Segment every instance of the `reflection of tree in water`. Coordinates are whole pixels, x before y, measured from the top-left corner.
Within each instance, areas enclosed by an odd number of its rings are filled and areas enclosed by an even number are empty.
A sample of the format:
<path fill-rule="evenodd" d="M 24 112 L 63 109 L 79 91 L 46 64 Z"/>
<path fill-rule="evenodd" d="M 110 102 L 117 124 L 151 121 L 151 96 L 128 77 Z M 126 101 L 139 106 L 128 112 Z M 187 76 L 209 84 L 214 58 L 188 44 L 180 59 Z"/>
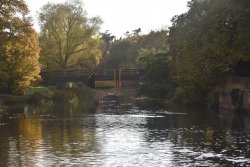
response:
<path fill-rule="evenodd" d="M 13 105 L 8 108 L 8 112 L 4 114 L 3 120 L 6 124 L 4 126 L 0 126 L 0 132 L 4 132 L 4 134 L 1 134 L 0 137 L 0 166 L 19 166 L 34 165 L 31 159 L 35 154 L 40 145 L 39 143 L 41 139 L 42 135 L 42 131 L 41 120 L 37 117 L 31 117 L 31 114 L 28 108 L 25 114 L 23 116 L 23 105 Z"/>
<path fill-rule="evenodd" d="M 55 118 L 49 120 L 44 123 L 43 128 L 44 136 L 43 134 L 43 139 L 47 141 L 45 143 L 51 146 L 53 153 L 58 156 L 69 155 L 73 157 L 78 157 L 85 153 L 92 151 L 96 147 L 95 136 L 95 127 L 94 129 L 95 122 L 94 117 L 87 117 L 87 115 L 84 115 L 84 111 L 80 109 L 73 110 L 77 108 L 72 108 L 72 106 L 60 105 L 62 106 L 56 106 L 56 113 Z"/>
<path fill-rule="evenodd" d="M 227 129 L 225 134 L 224 137 L 224 143 L 225 149 L 227 154 L 236 154 L 234 155 L 240 154 L 247 155 L 247 157 L 250 157 L 250 146 L 248 141 L 250 140 L 250 117 L 245 115 L 236 115 L 234 111 L 234 110 L 220 108 L 220 129 Z"/>
<path fill-rule="evenodd" d="M 19 151 L 22 152 L 22 162 L 24 166 L 34 166 L 36 165 L 34 159 L 31 158 L 39 154 L 39 151 L 38 151 L 41 145 L 42 135 L 42 131 L 43 127 L 42 126 L 42 122 L 40 118 L 35 116 L 27 116 L 25 117 L 21 117 L 19 120 L 18 127 L 20 136 L 19 137 Z"/>
<path fill-rule="evenodd" d="M 244 119 L 245 129 L 246 135 L 247 133 L 249 137 L 250 135 L 250 117 L 248 116 L 247 115 Z"/>
<path fill-rule="evenodd" d="M 7 164 L 9 164 L 10 159 L 11 159 L 8 154 L 5 153 L 10 152 L 10 145 L 9 147 L 10 139 L 10 132 L 11 132 L 9 128 L 7 127 L 9 126 L 0 126 L 0 133 L 1 131 L 0 140 L 0 166 L 7 166 Z"/>
<path fill-rule="evenodd" d="M 31 145 L 35 146 L 38 141 L 41 140 L 42 134 L 42 123 L 40 118 L 36 117 L 23 117 L 19 119 L 19 126 L 18 124 L 19 130 L 19 134 L 24 138 L 22 139 L 27 139 L 33 142 L 33 144 Z"/>
<path fill-rule="evenodd" d="M 249 115 L 240 115 L 235 113 L 235 110 L 231 109 L 226 109 L 220 108 L 220 113 L 219 117 L 220 117 L 219 123 L 219 127 L 221 128 L 225 128 L 230 129 L 237 131 L 243 131 L 248 134 L 250 134 L 250 119 Z"/>
<path fill-rule="evenodd" d="M 0 135 L 0 166 L 36 166 L 40 158 L 45 155 L 48 156 L 52 154 L 56 155 L 59 157 L 65 156 L 78 157 L 93 150 L 96 146 L 95 137 L 95 128 L 94 130 L 95 121 L 95 117 L 87 117 L 87 113 L 85 109 L 76 108 L 71 106 L 59 105 L 55 106 L 55 110 L 46 112 L 46 113 L 37 106 L 27 106 L 20 110 L 22 113 L 16 111 L 6 116 L 5 120 L 7 120 L 8 124 L 4 126 L 0 126 L 0 131 L 5 133 Z M 16 116 L 15 118 L 9 119 L 8 117 Z M 45 160 L 44 163 L 50 163 Z M 42 149 L 46 148 L 46 150 Z"/>

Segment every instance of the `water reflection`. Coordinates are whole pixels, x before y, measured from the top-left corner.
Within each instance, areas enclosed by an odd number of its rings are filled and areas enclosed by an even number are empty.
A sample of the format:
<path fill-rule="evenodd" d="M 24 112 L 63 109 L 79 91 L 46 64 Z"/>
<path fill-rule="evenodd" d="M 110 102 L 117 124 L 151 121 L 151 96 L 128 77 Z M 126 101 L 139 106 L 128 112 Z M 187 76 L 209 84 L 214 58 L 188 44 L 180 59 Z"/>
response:
<path fill-rule="evenodd" d="M 233 110 L 229 111 L 231 110 L 220 109 L 220 125 L 222 128 L 226 128 L 231 129 L 237 131 L 243 131 L 250 135 L 250 117 L 245 115 L 235 115 Z"/>
<path fill-rule="evenodd" d="M 75 110 L 70 106 L 60 105 L 54 107 L 58 108 L 53 113 L 49 112 L 46 113 L 39 111 L 40 108 L 36 106 L 24 106 L 23 111 L 9 111 L 9 113 L 2 117 L 2 121 L 9 123 L 4 126 L 0 126 L 0 142 L 2 143 L 0 147 L 0 166 L 48 166 L 67 163 L 69 157 L 73 158 L 70 161 L 75 157 L 82 157 L 87 152 L 91 152 L 96 145 L 95 142 L 95 129 L 91 127 L 95 124 L 95 118 L 85 114 L 85 111 Z M 87 122 L 90 127 L 85 126 Z M 91 120 L 87 119 L 91 118 Z"/>
<path fill-rule="evenodd" d="M 229 111 L 221 111 L 219 117 L 217 113 L 209 112 L 199 109 L 180 109 L 176 112 L 172 112 L 163 110 L 152 110 L 146 107 L 142 108 L 134 105 L 134 100 L 125 100 L 115 97 L 115 99 L 104 98 L 97 108 L 94 114 L 86 108 L 81 108 L 66 104 L 54 104 L 52 110 L 46 110 L 42 109 L 38 106 L 19 106 L 12 110 L 0 115 L 1 122 L 0 129 L 0 166 L 86 166 L 224 166 L 246 166 L 250 165 L 250 137 L 249 133 L 250 117 L 239 117 L 229 113 Z M 146 104 L 150 107 L 150 102 Z"/>

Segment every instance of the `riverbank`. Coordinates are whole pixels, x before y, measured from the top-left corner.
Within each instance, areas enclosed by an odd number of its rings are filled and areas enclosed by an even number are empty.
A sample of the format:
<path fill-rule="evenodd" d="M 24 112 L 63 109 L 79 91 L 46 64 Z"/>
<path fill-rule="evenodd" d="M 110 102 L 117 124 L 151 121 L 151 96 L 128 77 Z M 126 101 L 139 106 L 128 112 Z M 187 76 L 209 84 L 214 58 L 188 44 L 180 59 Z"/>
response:
<path fill-rule="evenodd" d="M 7 94 L 0 94 L 0 103 L 8 104 L 19 103 L 26 103 L 28 100 L 28 96 L 19 96 Z"/>
<path fill-rule="evenodd" d="M 72 85 L 71 86 L 70 88 L 67 84 L 61 87 L 56 87 L 52 86 L 48 87 L 37 87 L 31 88 L 23 95 L 18 95 L 20 96 L 8 94 L 0 94 L 0 105 L 2 106 L 23 105 L 31 104 L 32 105 L 50 105 L 58 103 L 61 103 L 66 105 L 68 104 L 76 106 L 81 106 L 93 108 L 94 104 L 94 95 L 90 88 L 82 84 L 77 83 Z"/>
<path fill-rule="evenodd" d="M 96 89 L 92 89 L 82 84 L 77 83 L 73 83 L 70 88 L 69 84 L 59 87 L 50 86 L 48 87 L 38 87 L 32 88 L 27 91 L 25 95 L 20 96 L 5 94 L 0 94 L 0 106 L 23 105 L 31 104 L 34 105 L 53 106 L 58 103 L 60 104 L 78 106 L 76 107 L 82 106 L 81 107 L 93 109 L 98 105 L 99 101 L 103 99 L 108 96 L 116 96 L 120 101 L 120 99 L 132 102 L 138 106 L 143 108 L 145 107 L 154 109 L 157 108 L 157 109 L 166 108 L 164 109 L 174 108 L 173 105 L 168 102 L 163 100 L 159 100 L 148 97 L 143 97 L 138 95 L 138 88 L 114 89 L 116 88 Z M 6 108 L 5 106 L 1 108 Z"/>

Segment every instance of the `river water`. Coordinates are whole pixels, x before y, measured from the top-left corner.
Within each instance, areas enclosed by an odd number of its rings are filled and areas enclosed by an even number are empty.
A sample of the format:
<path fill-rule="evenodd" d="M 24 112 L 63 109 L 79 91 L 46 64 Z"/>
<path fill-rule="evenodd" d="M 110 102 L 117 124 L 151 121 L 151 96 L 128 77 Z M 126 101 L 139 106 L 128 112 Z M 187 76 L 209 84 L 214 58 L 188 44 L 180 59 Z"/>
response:
<path fill-rule="evenodd" d="M 163 166 L 250 166 L 250 121 L 249 117 L 240 117 L 229 114 L 225 110 L 220 113 L 207 112 L 201 109 L 184 109 L 173 111 L 161 109 L 155 104 L 146 103 L 147 107 L 139 106 L 134 103 L 137 99 L 129 98 L 122 101 L 108 98 L 100 101 L 95 110 L 91 110 L 84 108 L 76 108 L 70 105 L 60 104 L 48 109 L 42 109 L 38 106 L 22 106 L 16 107 L 7 112 L 0 113 L 0 167 L 10 166 L 13 167 L 25 166 L 29 167 L 66 166 L 102 166 L 106 167 L 121 166 L 147 166 L 152 167 Z"/>

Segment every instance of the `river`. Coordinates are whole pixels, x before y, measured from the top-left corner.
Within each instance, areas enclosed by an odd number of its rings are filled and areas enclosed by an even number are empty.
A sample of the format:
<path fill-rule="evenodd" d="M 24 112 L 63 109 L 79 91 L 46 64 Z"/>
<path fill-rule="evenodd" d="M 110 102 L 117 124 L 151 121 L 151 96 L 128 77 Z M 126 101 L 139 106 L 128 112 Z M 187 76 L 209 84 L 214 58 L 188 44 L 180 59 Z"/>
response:
<path fill-rule="evenodd" d="M 135 102 L 139 99 L 129 98 L 121 100 L 107 98 L 100 101 L 95 110 L 91 110 L 84 108 L 79 108 L 63 104 L 54 105 L 51 109 L 42 109 L 38 106 L 23 106 L 15 107 L 14 105 L 10 111 L 0 113 L 0 167 L 8 166 L 15 167 L 23 166 L 32 167 L 63 166 L 102 166 L 106 167 L 121 166 L 147 166 L 152 167 L 163 166 L 246 166 L 250 166 L 250 117 L 240 117 L 229 114 L 225 110 L 221 114 L 210 112 L 200 109 L 182 109 L 174 111 L 170 111 L 158 108 L 156 104 L 147 103 L 147 107 L 139 106 Z"/>

